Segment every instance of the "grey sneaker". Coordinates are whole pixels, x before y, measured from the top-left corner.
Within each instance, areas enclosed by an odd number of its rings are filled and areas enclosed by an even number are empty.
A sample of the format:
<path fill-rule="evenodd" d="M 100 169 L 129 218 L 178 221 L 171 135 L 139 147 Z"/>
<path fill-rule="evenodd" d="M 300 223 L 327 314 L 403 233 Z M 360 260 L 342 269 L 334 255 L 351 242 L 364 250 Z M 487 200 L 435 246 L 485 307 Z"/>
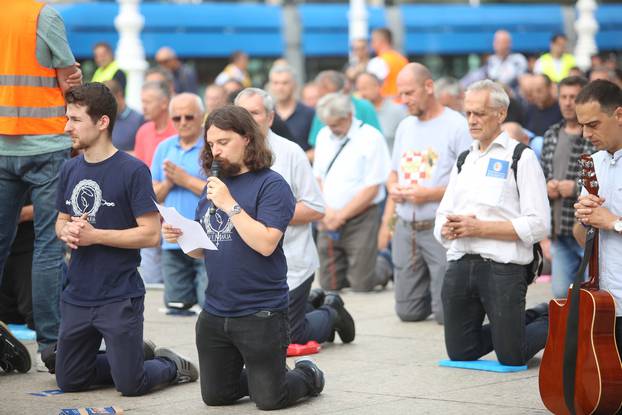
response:
<path fill-rule="evenodd" d="M 303 357 L 295 360 L 295 367 L 303 372 L 311 379 L 311 383 L 309 384 L 311 396 L 317 396 L 323 391 L 325 384 L 324 374 L 319 368 L 311 357 Z"/>
<path fill-rule="evenodd" d="M 177 376 L 170 382 L 173 384 L 179 384 L 193 382 L 197 380 L 199 376 L 198 370 L 194 364 L 188 359 L 168 348 L 160 347 L 155 350 L 155 357 L 160 357 L 165 358 L 173 362 L 177 369 Z"/>
<path fill-rule="evenodd" d="M 154 342 L 148 339 L 144 339 L 143 341 L 144 359 L 145 361 L 154 359 L 155 355 L 156 346 Z"/>

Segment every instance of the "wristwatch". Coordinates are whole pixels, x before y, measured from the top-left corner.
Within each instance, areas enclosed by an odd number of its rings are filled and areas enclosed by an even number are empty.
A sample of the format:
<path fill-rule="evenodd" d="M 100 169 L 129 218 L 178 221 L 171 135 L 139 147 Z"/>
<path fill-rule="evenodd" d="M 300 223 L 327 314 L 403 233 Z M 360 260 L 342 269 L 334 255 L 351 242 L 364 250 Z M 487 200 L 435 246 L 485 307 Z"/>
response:
<path fill-rule="evenodd" d="M 613 225 L 613 229 L 618 233 L 622 234 L 622 218 L 620 218 L 616 220 Z"/>
<path fill-rule="evenodd" d="M 241 208 L 239 204 L 235 203 L 230 210 L 226 212 L 229 217 L 233 216 L 240 213 L 241 212 Z"/>

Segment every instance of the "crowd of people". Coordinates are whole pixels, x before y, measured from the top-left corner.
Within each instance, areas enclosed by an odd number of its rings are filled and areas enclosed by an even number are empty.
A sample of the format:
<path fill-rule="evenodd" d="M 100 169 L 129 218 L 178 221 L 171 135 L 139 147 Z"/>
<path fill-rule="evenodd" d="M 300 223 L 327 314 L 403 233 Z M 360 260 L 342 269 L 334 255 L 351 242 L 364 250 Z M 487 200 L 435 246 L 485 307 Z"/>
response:
<path fill-rule="evenodd" d="M 375 292 L 392 283 L 397 317 L 405 323 L 433 319 L 444 327 L 446 352 L 451 360 L 476 360 L 494 350 L 502 365 L 523 365 L 545 347 L 548 327 L 548 304 L 524 309 L 537 244 L 551 263 L 553 297 L 565 297 L 583 256 L 580 240 L 586 225 L 601 229 L 602 286 L 616 297 L 618 345 L 622 340 L 622 281 L 620 277 L 622 205 L 618 158 L 622 157 L 622 77 L 614 62 L 595 59 L 589 73 L 580 72 L 566 48 L 567 37 L 557 34 L 551 37 L 550 50 L 534 62 L 512 51 L 510 33 L 497 30 L 486 64 L 461 79 L 435 78 L 427 67 L 396 52 L 390 29 L 374 29 L 370 38 L 352 40 L 352 61 L 341 70 L 324 70 L 306 85 L 286 60 L 276 60 L 262 89 L 251 86 L 246 53 L 234 52 L 229 63 L 199 97 L 197 74 L 168 47 L 159 48 L 141 91 L 142 114 L 127 106 L 124 95 L 126 76 L 106 43 L 97 43 L 92 50 L 98 69 L 87 84 L 69 46 L 60 15 L 49 6 L 32 0 L 12 4 L 0 18 L 4 24 L 0 100 L 10 111 L 0 114 L 0 180 L 4 197 L 0 217 L 5 231 L 0 238 L 0 367 L 6 372 L 31 370 L 30 354 L 3 323 L 26 323 L 37 332 L 37 370 L 52 372 L 64 392 L 83 391 L 97 385 L 112 385 L 125 396 L 139 396 L 163 385 L 200 381 L 203 401 L 208 405 L 226 405 L 248 395 L 260 409 L 278 409 L 323 392 L 325 375 L 313 360 L 304 356 L 288 369 L 285 358 L 289 343 L 355 341 L 355 320 L 345 307 L 343 290 Z M 166 314 L 195 317 L 198 366 L 178 353 L 143 338 L 145 283 L 163 283 Z M 218 250 L 183 251 L 178 242 L 183 232 L 160 220 L 155 201 L 199 222 Z M 578 156 L 592 153 L 601 189 L 599 197 L 580 193 Z M 7 22 L 16 20 L 32 22 L 18 27 Z"/>

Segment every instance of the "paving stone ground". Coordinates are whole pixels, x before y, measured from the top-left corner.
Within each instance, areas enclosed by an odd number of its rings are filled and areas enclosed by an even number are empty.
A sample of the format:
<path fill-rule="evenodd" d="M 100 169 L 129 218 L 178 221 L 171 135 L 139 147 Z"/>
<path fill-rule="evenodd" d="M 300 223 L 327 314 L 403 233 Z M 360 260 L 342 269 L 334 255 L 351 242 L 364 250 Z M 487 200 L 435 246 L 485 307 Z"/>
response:
<path fill-rule="evenodd" d="M 538 389 L 538 365 L 541 354 L 532 360 L 527 371 L 505 374 L 438 367 L 438 361 L 446 358 L 443 340 L 443 328 L 430 319 L 417 323 L 401 323 L 393 311 L 393 292 L 390 285 L 386 291 L 370 293 L 343 293 L 347 308 L 355 318 L 357 333 L 355 341 L 350 344 L 341 344 L 339 340 L 325 345 L 320 353 L 313 356 L 326 375 L 326 387 L 321 395 L 279 412 L 289 414 L 332 414 L 355 415 L 378 414 L 461 414 L 484 413 L 493 415 L 516 414 L 548 414 L 540 399 Z M 259 412 L 247 397 L 238 404 L 226 407 L 206 407 L 201 400 L 199 383 L 181 385 L 160 390 L 143 397 L 123 397 L 112 388 L 44 397 L 32 396 L 28 393 L 57 388 L 52 375 L 31 370 L 28 374 L 0 374 L 0 414 L 15 414 L 58 415 L 61 408 L 118 405 L 128 414 L 171 415 L 218 414 L 246 414 Z M 195 317 L 173 317 L 162 314 L 162 290 L 148 290 L 145 307 L 145 336 L 153 340 L 159 345 L 168 346 L 197 361 L 194 339 Z M 528 306 L 549 300 L 550 283 L 530 285 L 527 300 Z M 35 349 L 35 343 L 27 343 L 32 354 Z"/>

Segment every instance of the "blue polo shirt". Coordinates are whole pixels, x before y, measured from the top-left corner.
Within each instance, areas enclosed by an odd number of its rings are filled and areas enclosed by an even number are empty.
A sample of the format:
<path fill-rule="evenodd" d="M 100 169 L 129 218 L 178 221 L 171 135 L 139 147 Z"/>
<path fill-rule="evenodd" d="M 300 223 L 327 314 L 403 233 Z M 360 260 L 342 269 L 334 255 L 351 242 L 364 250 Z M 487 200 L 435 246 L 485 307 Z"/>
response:
<path fill-rule="evenodd" d="M 156 149 L 152 162 L 151 171 L 153 180 L 160 182 L 166 179 L 163 167 L 164 161 L 168 160 L 182 168 L 190 175 L 206 180 L 206 177 L 202 170 L 200 162 L 200 155 L 204 145 L 203 141 L 200 137 L 193 146 L 187 149 L 183 149 L 180 144 L 180 139 L 177 134 L 161 142 Z M 169 207 L 174 207 L 180 214 L 189 219 L 194 219 L 196 208 L 200 197 L 187 189 L 176 185 L 171 190 L 164 201 L 163 205 Z M 180 249 L 179 245 L 167 242 L 162 239 L 162 249 Z"/>

